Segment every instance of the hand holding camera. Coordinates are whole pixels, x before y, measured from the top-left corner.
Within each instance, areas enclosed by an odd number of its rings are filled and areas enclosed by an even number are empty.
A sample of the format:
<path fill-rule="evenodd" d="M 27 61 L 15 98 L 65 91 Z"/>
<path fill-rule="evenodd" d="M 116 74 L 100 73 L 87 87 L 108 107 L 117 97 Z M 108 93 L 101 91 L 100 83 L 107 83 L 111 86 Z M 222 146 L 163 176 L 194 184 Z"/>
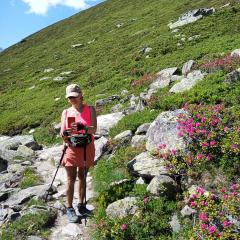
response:
<path fill-rule="evenodd" d="M 83 123 L 79 122 L 74 122 L 73 124 L 72 122 L 71 128 L 72 126 L 72 130 L 76 131 L 85 130 L 86 127 Z"/>

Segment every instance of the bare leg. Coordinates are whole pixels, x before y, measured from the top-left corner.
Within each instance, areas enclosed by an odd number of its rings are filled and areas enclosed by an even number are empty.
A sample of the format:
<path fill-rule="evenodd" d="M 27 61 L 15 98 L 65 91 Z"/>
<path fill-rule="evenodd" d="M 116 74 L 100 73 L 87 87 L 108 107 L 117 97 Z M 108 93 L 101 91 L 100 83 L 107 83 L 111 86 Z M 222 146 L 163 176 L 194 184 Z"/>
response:
<path fill-rule="evenodd" d="M 67 197 L 67 207 L 72 207 L 73 198 L 74 192 L 74 184 L 76 180 L 77 171 L 77 167 L 65 167 L 67 174 L 67 193 L 66 191 Z"/>
<path fill-rule="evenodd" d="M 84 199 L 85 199 L 84 192 L 84 168 L 78 168 L 78 172 L 79 186 L 78 192 L 79 194 L 79 203 L 83 204 L 84 202 L 85 204 Z M 88 168 L 86 170 L 86 175 L 87 177 Z"/>

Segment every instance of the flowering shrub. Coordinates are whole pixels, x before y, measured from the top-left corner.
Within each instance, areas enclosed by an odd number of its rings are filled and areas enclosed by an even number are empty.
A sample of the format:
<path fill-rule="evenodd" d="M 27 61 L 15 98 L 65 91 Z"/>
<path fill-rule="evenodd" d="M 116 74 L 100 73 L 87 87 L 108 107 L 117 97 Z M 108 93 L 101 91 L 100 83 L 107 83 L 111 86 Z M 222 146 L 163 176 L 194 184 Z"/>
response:
<path fill-rule="evenodd" d="M 191 237 L 190 239 L 207 239 L 211 240 L 218 239 L 224 239 L 233 240 L 238 238 L 240 231 L 239 205 L 240 203 L 240 185 L 238 180 L 238 183 L 232 183 L 229 189 L 224 187 L 220 188 L 216 193 L 210 192 L 200 187 L 197 187 L 187 195 L 187 200 L 189 206 L 197 211 L 196 217 L 192 232 L 190 233 Z"/>
<path fill-rule="evenodd" d="M 166 158 L 167 167 L 173 172 L 181 173 L 182 171 L 189 172 L 200 167 L 206 167 L 209 165 L 220 166 L 227 170 L 232 174 L 236 173 L 238 170 L 237 165 L 239 164 L 240 154 L 240 134 L 239 113 L 233 113 L 232 109 L 225 108 L 224 106 L 219 104 L 214 106 L 198 105 L 188 105 L 186 104 L 184 108 L 189 114 L 182 114 L 178 116 L 178 136 L 184 138 L 188 143 L 188 154 L 182 154 L 178 151 L 173 149 L 169 150 L 170 149 L 165 150 L 164 154 L 160 154 L 160 157 Z M 160 149 L 166 148 L 167 147 L 161 144 Z"/>
<path fill-rule="evenodd" d="M 163 198 L 158 198 L 143 196 L 139 199 L 138 204 L 139 209 L 134 215 L 130 215 L 126 217 L 122 218 L 118 218 L 110 219 L 106 216 L 98 221 L 95 226 L 99 234 L 97 239 L 127 240 L 142 239 L 171 239 L 172 232 L 169 222 L 176 208 L 176 204 L 172 201 L 167 201 Z"/>
<path fill-rule="evenodd" d="M 149 84 L 150 83 L 156 78 L 156 75 L 154 74 L 147 73 L 145 74 L 138 80 L 133 81 L 132 85 L 133 87 L 137 86 L 140 86 L 147 83 Z"/>
<path fill-rule="evenodd" d="M 223 70 L 227 72 L 229 72 L 235 70 L 240 63 L 240 57 L 236 56 L 226 55 L 226 56 L 213 60 L 209 60 L 201 64 L 196 66 L 197 69 L 200 69 L 199 68 L 207 72 L 211 73 L 218 70 Z"/>

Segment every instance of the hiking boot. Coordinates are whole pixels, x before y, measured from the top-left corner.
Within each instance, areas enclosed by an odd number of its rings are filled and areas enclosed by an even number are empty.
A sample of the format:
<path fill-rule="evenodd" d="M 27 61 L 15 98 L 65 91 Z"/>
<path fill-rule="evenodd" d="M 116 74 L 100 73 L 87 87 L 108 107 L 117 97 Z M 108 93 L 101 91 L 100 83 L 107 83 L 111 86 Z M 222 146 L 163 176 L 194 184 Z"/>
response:
<path fill-rule="evenodd" d="M 76 223 L 78 220 L 78 216 L 77 216 L 75 211 L 73 207 L 69 208 L 67 208 L 67 217 L 69 222 L 72 223 Z"/>
<path fill-rule="evenodd" d="M 79 212 L 79 214 L 84 215 L 91 215 L 92 213 L 93 212 L 87 209 L 85 204 L 78 203 L 77 207 Z"/>

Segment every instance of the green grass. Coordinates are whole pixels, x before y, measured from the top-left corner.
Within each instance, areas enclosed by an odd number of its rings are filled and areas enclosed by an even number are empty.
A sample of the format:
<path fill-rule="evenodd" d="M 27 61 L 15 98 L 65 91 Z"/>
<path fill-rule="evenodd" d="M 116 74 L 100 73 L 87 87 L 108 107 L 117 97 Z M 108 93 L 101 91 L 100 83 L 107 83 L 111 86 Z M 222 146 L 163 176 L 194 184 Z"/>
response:
<path fill-rule="evenodd" d="M 34 235 L 36 235 L 42 237 L 43 239 L 47 239 L 50 233 L 49 228 L 53 222 L 56 217 L 56 212 L 52 210 L 50 211 L 42 211 L 38 213 L 34 214 L 27 214 L 22 217 L 14 222 L 10 222 L 3 226 L 0 232 L 0 236 L 2 240 L 23 240 L 27 239 L 27 236 Z"/>
<path fill-rule="evenodd" d="M 108 96 L 119 93 L 122 89 L 127 89 L 136 94 L 143 90 L 143 86 L 134 88 L 130 85 L 141 76 L 132 73 L 132 69 L 138 69 L 138 73 L 155 73 L 166 67 L 175 66 L 181 67 L 184 62 L 190 59 L 200 60 L 204 55 L 222 52 L 228 52 L 240 47 L 240 36 L 239 32 L 240 24 L 239 4 L 232 0 L 233 6 L 225 9 L 218 8 L 226 2 L 224 0 L 198 1 L 178 0 L 170 1 L 164 0 L 160 1 L 156 0 L 143 1 L 110 0 L 46 28 L 26 38 L 25 42 L 14 45 L 0 54 L 0 95 L 1 99 L 0 108 L 1 112 L 0 127 L 0 134 L 13 134 L 25 132 L 32 128 L 39 128 L 35 134 L 39 141 L 48 144 L 55 142 L 59 142 L 53 129 L 52 124 L 60 121 L 61 111 L 68 105 L 64 97 L 65 86 L 72 82 L 79 83 L 83 88 L 86 102 L 94 104 L 97 99 L 96 95 L 104 93 Z M 176 47 L 178 41 L 167 27 L 168 22 L 189 10 L 200 7 L 217 7 L 217 13 L 194 23 L 180 28 L 180 33 L 187 37 L 198 34 L 202 35 L 199 39 L 191 42 L 185 42 L 181 48 Z M 72 70 L 72 75 L 67 76 L 63 82 L 39 81 L 40 78 L 45 76 L 54 77 L 58 76 L 60 72 Z M 152 47 L 153 51 L 149 53 L 150 58 L 146 59 L 144 55 L 140 55 L 139 50 L 144 46 Z M 70 46 L 77 43 L 85 44 L 82 48 L 74 49 Z M 54 68 L 54 71 L 45 74 L 43 70 L 47 68 Z M 120 28 L 115 27 L 118 22 L 123 22 L 124 26 Z M 58 102 L 53 101 L 57 97 L 62 97 Z M 90 45 L 86 42 L 96 39 Z M 35 89 L 28 89 L 35 84 Z"/>
<path fill-rule="evenodd" d="M 41 181 L 40 177 L 34 169 L 27 167 L 29 168 L 26 168 L 23 175 L 23 179 L 21 180 L 20 185 L 19 183 L 20 188 L 24 189 L 30 187 L 38 185 L 42 182 Z"/>

